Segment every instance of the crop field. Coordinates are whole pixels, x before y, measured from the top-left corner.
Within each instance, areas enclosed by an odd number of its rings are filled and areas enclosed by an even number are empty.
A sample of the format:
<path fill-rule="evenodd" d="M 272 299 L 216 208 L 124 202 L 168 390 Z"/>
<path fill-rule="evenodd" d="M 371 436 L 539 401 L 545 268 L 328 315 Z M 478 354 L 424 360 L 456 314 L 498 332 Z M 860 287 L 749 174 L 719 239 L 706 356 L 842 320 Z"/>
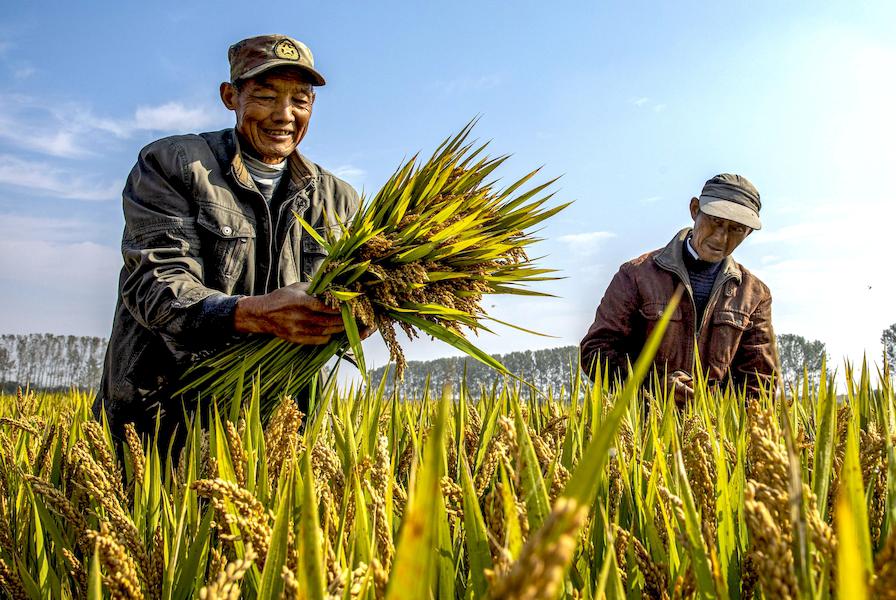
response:
<path fill-rule="evenodd" d="M 838 399 L 830 381 L 793 387 L 776 396 L 746 402 L 743 396 L 698 385 L 696 399 L 683 411 L 664 398 L 647 395 L 637 383 L 647 366 L 639 364 L 624 390 L 601 382 L 593 386 L 571 374 L 572 394 L 557 396 L 516 383 L 488 390 L 446 389 L 441 398 L 405 398 L 376 386 L 360 389 L 327 388 L 308 417 L 285 398 L 264 426 L 257 393 L 248 400 L 215 407 L 192 430 L 188 445 L 178 460 L 169 460 L 164 445 L 130 436 L 119 455 L 103 425 L 91 419 L 87 394 L 6 396 L 0 402 L 0 588 L 11 598 L 583 598 L 827 598 L 896 597 L 896 414 L 890 387 L 872 388 L 868 370 L 848 374 L 848 394 Z"/>

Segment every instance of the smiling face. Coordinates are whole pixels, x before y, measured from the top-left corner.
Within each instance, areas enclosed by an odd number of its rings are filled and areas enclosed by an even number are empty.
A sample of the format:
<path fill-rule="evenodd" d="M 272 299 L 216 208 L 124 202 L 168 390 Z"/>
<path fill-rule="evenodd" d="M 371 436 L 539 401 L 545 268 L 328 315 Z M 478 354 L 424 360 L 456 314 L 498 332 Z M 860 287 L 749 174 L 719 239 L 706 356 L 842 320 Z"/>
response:
<path fill-rule="evenodd" d="M 221 97 L 226 107 L 236 113 L 236 129 L 251 145 L 254 152 L 264 163 L 277 164 L 293 153 L 307 131 L 314 100 L 314 89 L 297 69 L 273 69 L 263 74 L 240 83 L 238 87 L 227 82 L 221 84 Z"/>
<path fill-rule="evenodd" d="M 690 209 L 694 224 L 691 240 L 692 246 L 702 260 L 710 262 L 719 262 L 731 254 L 749 234 L 753 229 L 737 222 L 705 214 L 699 210 L 699 202 L 698 198 L 692 198 L 690 205 Z"/>

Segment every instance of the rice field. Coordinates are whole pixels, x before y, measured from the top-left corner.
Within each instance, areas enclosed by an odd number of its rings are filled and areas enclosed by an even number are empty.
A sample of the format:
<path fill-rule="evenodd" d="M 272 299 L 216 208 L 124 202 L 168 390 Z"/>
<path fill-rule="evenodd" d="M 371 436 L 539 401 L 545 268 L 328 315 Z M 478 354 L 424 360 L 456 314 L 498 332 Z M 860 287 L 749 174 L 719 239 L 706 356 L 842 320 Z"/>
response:
<path fill-rule="evenodd" d="M 441 398 L 407 398 L 375 384 L 359 389 L 327 388 L 306 416 L 286 397 L 263 424 L 258 393 L 219 405 L 193 423 L 188 445 L 176 461 L 169 458 L 164 444 L 131 435 L 117 452 L 105 427 L 90 418 L 88 394 L 6 396 L 0 399 L 0 587 L 10 598 L 403 598 L 896 598 L 896 415 L 891 387 L 872 387 L 870 370 L 847 371 L 848 394 L 838 398 L 830 380 L 803 385 L 747 402 L 743 395 L 698 385 L 695 401 L 682 411 L 663 396 L 645 393 L 639 383 L 647 364 L 638 364 L 626 387 L 586 382 L 570 368 L 571 395 L 565 396 L 513 382 L 491 389 L 446 389 Z"/>

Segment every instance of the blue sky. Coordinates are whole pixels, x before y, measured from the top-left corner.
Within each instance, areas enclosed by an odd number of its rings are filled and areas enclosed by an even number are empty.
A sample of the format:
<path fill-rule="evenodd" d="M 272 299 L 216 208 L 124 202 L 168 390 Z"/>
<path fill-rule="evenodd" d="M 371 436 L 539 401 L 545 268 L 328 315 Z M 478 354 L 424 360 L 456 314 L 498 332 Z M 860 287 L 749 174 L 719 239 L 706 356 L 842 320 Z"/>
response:
<path fill-rule="evenodd" d="M 896 285 L 891 264 L 896 206 L 891 178 L 896 162 L 896 6 L 892 3 L 779 3 L 554 3 L 533 2 L 373 3 L 273 3 L 263 11 L 248 3 L 91 3 L 87 8 L 59 2 L 6 5 L 0 31 L 0 214 L 6 226 L 0 244 L 0 331 L 108 335 L 115 298 L 121 228 L 120 189 L 140 147 L 160 136 L 225 128 L 233 121 L 218 99 L 218 84 L 228 76 L 227 45 L 259 33 L 286 32 L 308 43 L 329 83 L 318 94 L 310 131 L 302 152 L 365 191 L 374 191 L 403 158 L 419 150 L 426 151 L 478 114 L 477 136 L 492 140 L 493 152 L 514 154 L 502 174 L 508 179 L 540 165 L 546 177 L 560 175 L 557 199 L 577 201 L 542 231 L 546 240 L 535 252 L 567 278 L 541 287 L 560 298 L 539 300 L 488 299 L 489 309 L 499 318 L 553 334 L 554 340 L 503 330 L 478 342 L 491 352 L 577 343 L 590 323 L 605 286 L 621 262 L 665 244 L 689 219 L 687 204 L 706 179 L 719 172 L 738 172 L 750 178 L 762 192 L 764 229 L 753 234 L 734 255 L 773 289 L 775 329 L 825 341 L 834 360 L 880 355 L 879 332 L 896 320 Z M 411 359 L 451 354 L 444 345 L 419 340 L 407 348 Z M 368 363 L 381 364 L 386 357 L 381 344 L 370 341 Z"/>

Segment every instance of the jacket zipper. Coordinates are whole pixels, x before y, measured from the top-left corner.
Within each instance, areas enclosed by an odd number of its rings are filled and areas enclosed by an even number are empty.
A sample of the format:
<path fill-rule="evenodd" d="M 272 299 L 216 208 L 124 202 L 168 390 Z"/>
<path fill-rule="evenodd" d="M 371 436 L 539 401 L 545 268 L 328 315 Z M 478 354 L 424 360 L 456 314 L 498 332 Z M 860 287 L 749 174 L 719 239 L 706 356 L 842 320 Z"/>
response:
<path fill-rule="evenodd" d="M 296 211 L 289 207 L 309 188 L 307 186 L 297 192 L 290 198 L 286 202 L 288 212 L 284 229 L 287 235 L 284 235 L 283 243 L 279 250 L 278 257 L 282 255 L 284 249 L 288 238 L 288 233 L 296 221 Z M 298 267 L 299 280 L 301 280 L 303 255 L 304 251 L 302 248 L 302 238 L 304 235 L 304 230 L 300 228 L 299 237 L 299 256 L 294 258 Z M 307 203 L 299 203 L 297 209 L 303 212 L 311 205 L 311 200 L 306 193 Z M 281 284 L 280 272 L 278 267 L 277 274 L 277 287 L 279 288 Z"/>
<path fill-rule="evenodd" d="M 719 294 L 727 282 L 736 278 L 733 274 L 727 274 L 714 287 L 709 298 L 702 317 L 699 324 L 697 322 L 697 311 L 692 289 L 689 282 L 689 277 L 683 277 L 681 273 L 676 269 L 670 268 L 656 260 L 656 264 L 665 270 L 678 276 L 686 290 L 691 301 L 691 306 L 693 314 L 693 321 L 695 326 L 694 339 L 694 344 L 689 357 L 688 363 L 694 364 L 696 350 L 699 340 L 699 335 L 703 328 L 711 308 L 713 308 Z"/>
<path fill-rule="evenodd" d="M 268 271 L 265 275 L 262 287 L 262 294 L 268 293 L 268 283 L 270 279 L 270 273 L 273 266 L 274 239 L 275 232 L 271 231 L 273 225 L 273 221 L 270 208 L 264 198 L 256 188 L 245 185 L 231 169 L 231 174 L 235 181 L 242 187 L 253 194 L 256 200 L 261 202 L 264 207 L 267 224 L 268 233 L 267 238 L 267 257 Z"/>

